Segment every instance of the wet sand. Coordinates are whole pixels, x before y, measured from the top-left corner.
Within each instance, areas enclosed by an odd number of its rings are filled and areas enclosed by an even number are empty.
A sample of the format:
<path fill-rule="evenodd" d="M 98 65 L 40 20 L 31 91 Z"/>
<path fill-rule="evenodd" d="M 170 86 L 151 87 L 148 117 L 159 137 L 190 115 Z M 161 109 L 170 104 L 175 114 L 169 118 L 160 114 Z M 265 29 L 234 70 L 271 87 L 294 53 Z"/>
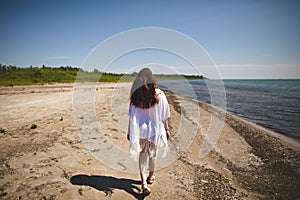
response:
<path fill-rule="evenodd" d="M 0 199 L 154 199 L 300 199 L 300 156 L 299 143 L 295 142 L 291 144 L 279 135 L 270 134 L 270 131 L 236 117 L 213 108 L 207 104 L 194 102 L 184 97 L 167 92 L 167 96 L 171 107 L 170 129 L 172 136 L 170 143 L 171 150 L 176 155 L 176 159 L 169 165 L 158 170 L 154 184 L 150 186 L 152 193 L 145 197 L 140 192 L 139 174 L 126 172 L 119 161 L 120 169 L 112 168 L 96 159 L 84 146 L 84 142 L 79 135 L 74 121 L 73 94 L 74 84 L 56 84 L 55 85 L 33 86 L 1 87 L 0 92 Z M 99 83 L 95 91 L 95 111 L 104 139 L 125 151 L 129 150 L 126 138 L 128 95 L 130 83 Z M 211 125 L 212 120 L 216 125 L 222 125 L 221 133 L 209 153 L 203 157 L 198 156 L 204 143 L 211 138 L 207 133 L 218 129 Z M 195 130 L 192 140 L 189 143 L 185 136 Z M 187 144 L 187 149 L 175 147 Z M 82 116 L 82 120 L 88 120 L 86 116 Z M 34 123 L 37 127 L 33 128 Z"/>

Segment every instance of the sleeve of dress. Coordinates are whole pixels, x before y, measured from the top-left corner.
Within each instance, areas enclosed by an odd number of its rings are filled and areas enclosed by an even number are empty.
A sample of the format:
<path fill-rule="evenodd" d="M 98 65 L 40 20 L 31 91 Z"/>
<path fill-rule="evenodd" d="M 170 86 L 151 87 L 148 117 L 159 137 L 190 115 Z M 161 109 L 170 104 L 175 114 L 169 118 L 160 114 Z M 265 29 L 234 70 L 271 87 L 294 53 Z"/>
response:
<path fill-rule="evenodd" d="M 161 96 L 159 104 L 160 104 L 161 113 L 162 119 L 163 121 L 167 120 L 170 116 L 170 110 L 168 102 L 166 97 L 164 93 L 162 91 L 160 95 L 161 95 Z"/>

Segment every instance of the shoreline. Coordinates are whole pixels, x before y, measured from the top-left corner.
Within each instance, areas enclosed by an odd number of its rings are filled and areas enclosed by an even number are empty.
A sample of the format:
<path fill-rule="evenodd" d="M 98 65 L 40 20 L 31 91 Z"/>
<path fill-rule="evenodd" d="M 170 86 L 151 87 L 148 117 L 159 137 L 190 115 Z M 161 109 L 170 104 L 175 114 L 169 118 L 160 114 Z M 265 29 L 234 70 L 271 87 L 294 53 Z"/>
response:
<path fill-rule="evenodd" d="M 226 115 L 244 123 L 249 126 L 257 130 L 263 132 L 261 133 L 266 133 L 271 136 L 275 138 L 279 139 L 288 144 L 291 145 L 298 150 L 300 150 L 300 138 L 290 135 L 276 132 L 276 131 L 270 129 L 259 124 L 255 123 L 248 119 L 245 119 L 232 113 L 230 113 L 212 105 L 204 102 L 194 100 L 199 103 L 199 105 L 208 110 L 212 110 L 212 109 L 218 112 L 222 113 L 223 116 L 225 112 L 226 114 Z M 211 108 L 206 108 L 209 107 Z"/>
<path fill-rule="evenodd" d="M 185 91 L 185 86 L 178 82 L 162 82 L 161 85 L 163 88 L 171 90 L 182 95 L 191 96 L 194 100 L 219 106 L 227 112 L 265 128 L 272 131 L 286 136 L 292 138 L 296 138 L 300 139 L 299 125 L 296 120 L 299 116 L 299 109 L 293 108 L 293 104 L 296 108 L 299 103 L 297 100 L 297 82 L 290 84 L 286 84 L 286 82 L 268 82 L 267 80 L 263 80 L 263 82 L 254 82 L 252 83 L 247 80 L 231 80 L 227 83 L 224 82 L 224 87 L 225 91 L 222 90 L 222 102 L 217 104 L 210 101 L 210 95 L 211 91 L 208 91 L 208 84 L 203 81 L 199 81 L 188 83 L 195 88 L 190 91 Z M 226 99 L 223 97 L 226 91 Z M 216 101 L 221 101 L 220 99 Z"/>
<path fill-rule="evenodd" d="M 232 117 L 236 118 L 246 124 L 265 133 L 266 133 L 271 136 L 275 138 L 279 139 L 283 142 L 287 143 L 287 144 L 292 146 L 298 150 L 300 150 L 300 138 L 294 136 L 281 133 L 279 133 L 275 131 L 265 127 L 259 124 L 257 124 L 249 120 L 241 118 L 241 117 L 231 114 L 227 113 L 227 114 L 232 116 Z"/>
<path fill-rule="evenodd" d="M 292 135 L 280 133 L 277 132 L 261 125 L 251 121 L 251 120 L 240 117 L 233 113 L 231 113 L 213 105 L 202 101 L 196 100 L 186 96 L 168 91 L 167 92 L 177 96 L 181 96 L 190 100 L 198 104 L 204 109 L 211 112 L 213 109 L 213 113 L 218 115 L 225 116 L 223 115 L 229 116 L 239 121 L 241 121 L 247 125 L 252 127 L 257 130 L 267 134 L 273 137 L 281 140 L 289 145 L 293 146 L 293 148 L 295 148 L 300 151 L 300 138 L 297 137 Z"/>

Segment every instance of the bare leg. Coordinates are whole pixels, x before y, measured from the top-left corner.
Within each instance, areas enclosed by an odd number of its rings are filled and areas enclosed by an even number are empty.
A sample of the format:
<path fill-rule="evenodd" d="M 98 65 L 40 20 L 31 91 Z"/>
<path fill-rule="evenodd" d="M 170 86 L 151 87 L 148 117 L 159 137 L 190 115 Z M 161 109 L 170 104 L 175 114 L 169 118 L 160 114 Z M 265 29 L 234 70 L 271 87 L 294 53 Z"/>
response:
<path fill-rule="evenodd" d="M 139 167 L 140 173 L 142 184 L 147 184 L 146 179 L 147 179 L 145 171 L 146 171 L 146 167 L 147 161 L 148 153 L 142 151 L 139 156 Z"/>
<path fill-rule="evenodd" d="M 153 177 L 155 169 L 156 161 L 156 159 L 154 158 L 149 158 L 149 171 L 150 169 L 149 175 L 149 179 L 151 179 Z"/>
<path fill-rule="evenodd" d="M 147 159 L 149 155 L 148 149 L 146 148 L 144 148 L 140 154 L 139 159 L 139 165 L 140 173 L 142 184 L 142 186 L 143 194 L 147 194 L 146 195 L 150 194 L 150 190 L 147 185 L 147 177 L 145 171 L 146 171 Z"/>

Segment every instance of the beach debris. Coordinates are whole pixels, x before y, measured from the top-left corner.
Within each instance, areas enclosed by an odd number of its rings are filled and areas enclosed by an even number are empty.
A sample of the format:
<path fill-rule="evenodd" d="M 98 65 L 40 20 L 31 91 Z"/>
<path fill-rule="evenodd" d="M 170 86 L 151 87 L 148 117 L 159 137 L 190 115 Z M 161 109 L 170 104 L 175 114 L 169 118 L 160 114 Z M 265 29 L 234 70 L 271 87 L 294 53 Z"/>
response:
<path fill-rule="evenodd" d="M 207 180 L 201 179 L 201 182 L 204 183 L 209 183 Z"/>
<path fill-rule="evenodd" d="M 84 161 L 83 160 L 81 164 L 85 165 L 86 166 L 91 164 L 93 160 L 90 158 L 88 159 Z"/>
<path fill-rule="evenodd" d="M 83 193 L 83 190 L 84 189 L 80 188 L 79 187 L 78 192 L 82 197 Z"/>
<path fill-rule="evenodd" d="M 4 129 L 0 127 L 0 133 L 5 133 L 5 129 Z"/>
<path fill-rule="evenodd" d="M 30 129 L 34 129 L 38 127 L 37 126 L 36 124 L 32 124 L 30 128 Z"/>
<path fill-rule="evenodd" d="M 61 116 L 59 121 L 63 121 L 63 117 Z"/>
<path fill-rule="evenodd" d="M 60 176 L 63 178 L 65 178 L 69 180 L 71 178 L 69 174 L 70 173 L 65 172 L 67 171 L 63 169 L 63 174 Z"/>
<path fill-rule="evenodd" d="M 63 178 L 70 180 L 72 176 L 70 175 L 73 173 L 69 172 L 66 172 L 68 171 L 64 168 L 59 166 L 57 167 L 60 168 L 62 171 L 63 172 L 61 176 Z"/>
<path fill-rule="evenodd" d="M 124 169 L 122 170 L 126 170 L 127 169 L 125 165 L 122 163 L 120 162 L 116 163 Z"/>

